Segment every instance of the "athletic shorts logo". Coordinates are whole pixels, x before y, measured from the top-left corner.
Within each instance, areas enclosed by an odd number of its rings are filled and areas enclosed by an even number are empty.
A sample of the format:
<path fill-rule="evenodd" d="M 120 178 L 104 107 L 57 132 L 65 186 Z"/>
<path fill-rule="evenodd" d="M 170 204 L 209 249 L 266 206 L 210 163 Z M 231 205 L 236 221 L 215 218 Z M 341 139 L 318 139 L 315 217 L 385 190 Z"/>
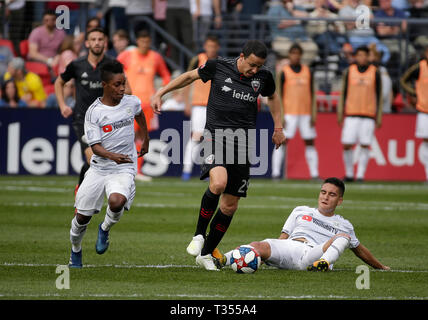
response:
<path fill-rule="evenodd" d="M 107 133 L 112 131 L 113 129 L 112 125 L 106 125 L 102 127 L 103 132 Z"/>

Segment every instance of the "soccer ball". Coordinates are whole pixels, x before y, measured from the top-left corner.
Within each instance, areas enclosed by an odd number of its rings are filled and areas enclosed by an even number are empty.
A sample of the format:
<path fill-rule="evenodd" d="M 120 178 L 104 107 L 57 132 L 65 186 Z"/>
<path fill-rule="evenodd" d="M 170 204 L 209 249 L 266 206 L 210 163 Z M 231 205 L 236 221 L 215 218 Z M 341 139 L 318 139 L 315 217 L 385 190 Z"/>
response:
<path fill-rule="evenodd" d="M 261 261 L 260 255 L 258 253 L 252 246 L 246 245 L 241 245 L 232 251 L 231 266 L 234 271 L 238 273 L 254 273 L 260 267 Z"/>

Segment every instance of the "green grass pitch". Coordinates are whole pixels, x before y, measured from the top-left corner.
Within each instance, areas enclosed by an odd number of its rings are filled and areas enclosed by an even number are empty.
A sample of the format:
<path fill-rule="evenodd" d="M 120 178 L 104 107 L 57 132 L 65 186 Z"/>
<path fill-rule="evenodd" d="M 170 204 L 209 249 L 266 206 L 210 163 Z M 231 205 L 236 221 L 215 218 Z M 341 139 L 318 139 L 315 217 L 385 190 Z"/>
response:
<path fill-rule="evenodd" d="M 382 262 L 391 267 L 392 271 L 377 271 L 369 268 L 370 289 L 356 289 L 357 278 L 356 267 L 364 264 L 348 249 L 338 261 L 333 272 L 321 273 L 279 270 L 263 266 L 254 275 L 236 274 L 229 268 L 213 273 L 198 268 L 193 258 L 187 255 L 185 249 L 193 234 L 201 197 L 208 184 L 195 179 L 185 183 L 176 178 L 157 178 L 149 183 L 137 182 L 137 194 L 132 208 L 111 231 L 109 250 L 103 255 L 96 255 L 95 244 L 98 225 L 104 217 L 104 210 L 92 219 L 83 242 L 83 269 L 70 271 L 70 289 L 57 289 L 57 265 L 67 265 L 70 251 L 69 230 L 74 211 L 73 206 L 75 177 L 20 177 L 2 176 L 0 182 L 0 299 L 153 299 L 168 300 L 191 299 L 214 300 L 242 299 L 246 300 L 311 299 L 428 299 L 428 186 L 418 183 L 378 183 L 348 184 L 344 202 L 336 212 L 353 222 L 358 239 Z M 295 206 L 302 205 L 316 206 L 320 183 L 297 181 L 274 182 L 255 178 L 251 182 L 247 198 L 240 201 L 240 206 L 228 231 L 219 247 L 224 252 L 251 241 L 278 237 L 286 218 Z"/>

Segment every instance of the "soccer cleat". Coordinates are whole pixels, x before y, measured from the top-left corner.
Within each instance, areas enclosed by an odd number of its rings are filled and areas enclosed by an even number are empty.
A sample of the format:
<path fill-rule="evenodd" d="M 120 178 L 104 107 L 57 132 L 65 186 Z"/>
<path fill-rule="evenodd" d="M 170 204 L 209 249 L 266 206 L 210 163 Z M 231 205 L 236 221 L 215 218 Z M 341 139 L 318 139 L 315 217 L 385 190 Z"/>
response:
<path fill-rule="evenodd" d="M 96 252 L 99 254 L 102 254 L 108 249 L 109 245 L 109 231 L 103 231 L 101 227 L 102 223 L 100 223 L 98 233 L 98 235 L 95 248 L 96 248 Z"/>
<path fill-rule="evenodd" d="M 211 254 L 208 254 L 203 256 L 199 255 L 196 258 L 196 264 L 200 266 L 209 271 L 219 271 L 214 262 L 214 260 Z"/>
<path fill-rule="evenodd" d="M 308 266 L 307 270 L 310 271 L 320 271 L 324 272 L 329 270 L 329 263 L 324 259 L 320 259 L 316 261 L 315 261 L 312 265 Z"/>
<path fill-rule="evenodd" d="M 185 172 L 183 172 L 181 177 L 182 181 L 189 181 L 191 178 L 191 173 Z"/>
<path fill-rule="evenodd" d="M 135 180 L 137 180 L 143 182 L 151 182 L 153 180 L 152 177 L 139 173 L 135 176 Z"/>
<path fill-rule="evenodd" d="M 82 268 L 82 250 L 81 250 L 78 252 L 77 253 L 72 250 L 71 249 L 71 253 L 69 263 L 69 267 L 72 268 Z"/>
<path fill-rule="evenodd" d="M 214 263 L 218 269 L 219 269 L 223 268 L 226 264 L 227 260 L 226 256 L 222 254 L 218 248 L 215 248 L 213 252 L 212 251 L 213 260 L 214 258 Z"/>
<path fill-rule="evenodd" d="M 345 182 L 354 182 L 355 181 L 353 177 L 349 177 L 345 176 L 343 180 Z"/>
<path fill-rule="evenodd" d="M 205 238 L 200 234 L 193 237 L 192 240 L 186 249 L 189 254 L 195 257 L 199 255 L 200 255 L 202 248 L 204 244 Z"/>

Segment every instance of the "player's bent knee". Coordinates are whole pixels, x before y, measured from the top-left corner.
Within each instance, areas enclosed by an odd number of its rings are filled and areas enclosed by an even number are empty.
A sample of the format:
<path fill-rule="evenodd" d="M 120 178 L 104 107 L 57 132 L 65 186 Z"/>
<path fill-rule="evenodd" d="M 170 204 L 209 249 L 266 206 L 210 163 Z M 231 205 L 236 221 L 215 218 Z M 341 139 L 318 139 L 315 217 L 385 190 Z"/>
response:
<path fill-rule="evenodd" d="M 225 189 L 227 184 L 227 180 L 219 179 L 211 181 L 210 182 L 210 189 L 213 193 L 218 195 L 224 192 Z"/>
<path fill-rule="evenodd" d="M 253 247 L 259 254 L 262 260 L 265 260 L 269 258 L 271 254 L 271 250 L 270 246 L 268 242 L 258 241 L 254 242 L 251 242 L 249 245 Z"/>
<path fill-rule="evenodd" d="M 108 203 L 111 211 L 116 212 L 120 212 L 123 208 L 125 205 L 127 200 L 126 197 L 121 194 L 117 193 L 113 193 L 109 196 Z"/>
<path fill-rule="evenodd" d="M 76 220 L 79 225 L 85 225 L 89 223 L 91 219 L 91 216 L 81 215 L 83 214 L 77 213 L 76 216 Z"/>

